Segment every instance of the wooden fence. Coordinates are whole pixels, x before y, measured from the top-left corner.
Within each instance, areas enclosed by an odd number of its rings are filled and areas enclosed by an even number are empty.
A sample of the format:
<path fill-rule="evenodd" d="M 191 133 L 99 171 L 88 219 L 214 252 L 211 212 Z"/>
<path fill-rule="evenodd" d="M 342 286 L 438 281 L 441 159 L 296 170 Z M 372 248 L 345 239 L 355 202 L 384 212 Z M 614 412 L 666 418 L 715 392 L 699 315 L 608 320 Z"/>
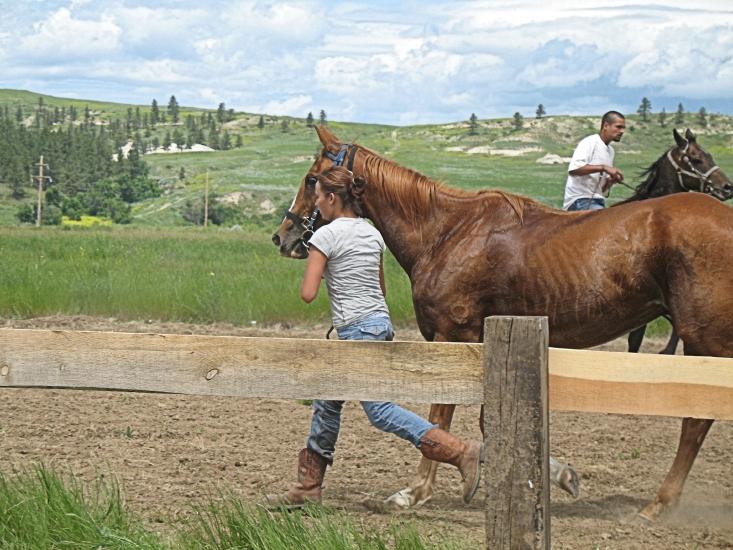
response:
<path fill-rule="evenodd" d="M 487 544 L 489 548 L 549 548 L 550 532 L 548 443 L 548 410 L 733 419 L 733 359 L 650 355 L 548 348 L 547 320 L 540 317 L 491 317 L 485 323 L 484 343 L 372 342 L 297 339 L 0 329 L 0 387 L 40 387 L 297 399 L 384 400 L 415 403 L 485 404 L 485 440 L 489 453 L 484 469 L 486 490 Z"/>

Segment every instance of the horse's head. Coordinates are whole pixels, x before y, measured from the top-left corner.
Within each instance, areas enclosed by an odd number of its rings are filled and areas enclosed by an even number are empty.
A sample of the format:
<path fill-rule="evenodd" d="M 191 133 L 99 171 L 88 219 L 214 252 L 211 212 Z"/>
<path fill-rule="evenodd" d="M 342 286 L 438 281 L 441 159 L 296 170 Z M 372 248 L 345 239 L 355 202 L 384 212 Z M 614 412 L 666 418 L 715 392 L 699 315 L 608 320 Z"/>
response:
<path fill-rule="evenodd" d="M 305 259 L 308 255 L 307 241 L 315 230 L 326 223 L 320 216 L 315 206 L 315 187 L 317 176 L 334 165 L 340 165 L 353 161 L 353 148 L 342 144 L 331 131 L 322 126 L 315 129 L 323 146 L 320 153 L 303 178 L 291 206 L 285 213 L 281 223 L 272 237 L 273 243 L 278 247 L 282 256 L 300 259 Z"/>
<path fill-rule="evenodd" d="M 673 133 L 677 146 L 668 152 L 667 156 L 677 173 L 677 181 L 682 191 L 697 191 L 709 194 L 722 201 L 730 199 L 733 195 L 733 184 L 716 164 L 711 155 L 696 142 L 696 135 L 688 128 L 683 138 L 674 128 Z"/>

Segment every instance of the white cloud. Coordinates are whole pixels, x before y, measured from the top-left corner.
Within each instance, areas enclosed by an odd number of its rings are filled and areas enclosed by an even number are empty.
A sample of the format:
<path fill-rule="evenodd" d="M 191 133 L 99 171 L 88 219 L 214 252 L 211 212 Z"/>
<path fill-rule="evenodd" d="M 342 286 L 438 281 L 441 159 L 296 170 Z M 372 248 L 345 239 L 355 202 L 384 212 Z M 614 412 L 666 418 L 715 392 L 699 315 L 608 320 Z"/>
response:
<path fill-rule="evenodd" d="M 275 100 L 267 102 L 260 111 L 277 115 L 300 116 L 304 116 L 304 112 L 313 109 L 312 102 L 312 97 L 308 95 L 299 95 L 280 100 Z"/>
<path fill-rule="evenodd" d="M 557 0 L 549 7 L 538 0 L 425 1 L 420 4 L 317 0 L 195 2 L 191 0 L 38 0 L 21 9 L 10 5 L 0 21 L 0 86 L 24 87 L 52 94 L 57 90 L 93 90 L 112 102 L 137 97 L 142 104 L 174 93 L 182 104 L 210 107 L 222 101 L 234 108 L 293 115 L 326 109 L 330 118 L 407 123 L 462 120 L 474 112 L 479 116 L 508 116 L 516 110 L 530 112 L 541 102 L 552 112 L 596 112 L 610 105 L 622 109 L 636 106 L 642 94 L 659 103 L 654 94 L 689 103 L 688 98 L 709 98 L 706 106 L 733 112 L 730 90 L 733 83 L 733 13 L 727 0 L 700 0 L 690 9 L 661 0 L 634 5 L 625 0 L 606 0 L 589 8 L 586 0 Z"/>
<path fill-rule="evenodd" d="M 73 18 L 71 12 L 64 7 L 50 14 L 44 21 L 34 25 L 35 33 L 22 39 L 20 54 L 48 61 L 83 59 L 116 52 L 120 45 L 121 29 L 111 18 L 104 16 L 97 20 L 86 20 Z"/>
<path fill-rule="evenodd" d="M 238 31 L 244 39 L 253 38 L 266 43 L 276 43 L 281 45 L 298 43 L 302 46 L 311 41 L 318 40 L 324 27 L 325 14 L 321 13 L 317 4 L 302 2 L 289 2 L 265 3 L 250 1 L 240 1 L 226 8 L 221 15 L 221 21 L 227 28 Z"/>

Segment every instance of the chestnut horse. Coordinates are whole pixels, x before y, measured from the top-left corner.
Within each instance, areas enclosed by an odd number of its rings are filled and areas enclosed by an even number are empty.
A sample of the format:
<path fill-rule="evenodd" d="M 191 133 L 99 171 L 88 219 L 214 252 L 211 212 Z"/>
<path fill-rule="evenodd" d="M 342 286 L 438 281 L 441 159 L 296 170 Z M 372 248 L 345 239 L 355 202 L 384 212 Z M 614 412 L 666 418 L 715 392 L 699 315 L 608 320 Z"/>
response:
<path fill-rule="evenodd" d="M 685 196 L 675 195 L 593 212 L 564 212 L 510 193 L 486 190 L 471 192 L 447 187 L 355 144 L 343 145 L 327 128 L 316 129 L 324 148 L 302 181 L 291 208 L 272 239 L 285 257 L 304 258 L 308 252 L 302 241 L 306 220 L 314 210 L 316 175 L 331 167 L 334 158 L 347 156 L 353 173 L 365 180 L 362 197 L 364 215 L 372 221 L 411 280 L 414 307 L 419 330 L 428 341 L 481 341 L 483 318 L 492 315 L 548 316 L 550 346 L 585 349 L 617 338 L 665 313 L 670 315 L 683 342 L 685 354 L 733 357 L 733 246 L 733 210 L 704 194 Z M 649 520 L 678 503 L 686 478 L 713 420 L 684 418 L 677 455 L 655 499 L 640 512 Z M 430 499 L 437 464 L 422 458 L 415 481 L 401 493 L 413 504 Z M 431 406 L 430 420 L 448 430 L 456 406 L 441 404 Z"/>
<path fill-rule="evenodd" d="M 724 202 L 733 196 L 733 185 L 715 163 L 711 155 L 697 143 L 695 134 L 688 128 L 683 138 L 674 128 L 673 135 L 677 146 L 668 150 L 642 173 L 642 177 L 647 176 L 645 180 L 636 187 L 633 195 L 613 206 L 677 193 L 692 192 L 706 193 Z M 629 333 L 628 344 L 629 352 L 638 352 L 646 330 L 646 324 Z M 665 354 L 675 354 L 679 338 L 673 326 L 669 342 L 660 353 Z"/>

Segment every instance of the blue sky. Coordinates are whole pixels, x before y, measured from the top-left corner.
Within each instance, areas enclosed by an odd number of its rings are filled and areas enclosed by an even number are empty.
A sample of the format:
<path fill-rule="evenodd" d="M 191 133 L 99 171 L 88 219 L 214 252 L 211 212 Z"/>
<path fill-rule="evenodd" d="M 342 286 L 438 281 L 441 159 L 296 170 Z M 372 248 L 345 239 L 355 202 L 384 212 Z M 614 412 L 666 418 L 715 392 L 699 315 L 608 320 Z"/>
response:
<path fill-rule="evenodd" d="M 462 121 L 475 112 L 479 118 L 507 117 L 518 111 L 530 117 L 541 102 L 549 114 L 599 114 L 610 109 L 634 112 L 644 95 L 651 100 L 653 110 L 674 111 L 680 101 L 688 111 L 706 110 L 733 114 L 733 3 L 729 0 L 698 0 L 686 3 L 661 0 L 638 4 L 615 0 L 603 0 L 589 8 L 587 0 L 459 2 L 436 1 L 378 2 L 289 1 L 269 2 L 205 0 L 149 1 L 125 0 L 0 0 L 0 87 L 26 89 L 52 95 L 148 105 L 153 98 L 164 104 L 173 93 L 182 105 L 214 108 L 221 102 L 237 110 L 301 117 L 324 109 L 330 119 L 398 124 Z"/>

